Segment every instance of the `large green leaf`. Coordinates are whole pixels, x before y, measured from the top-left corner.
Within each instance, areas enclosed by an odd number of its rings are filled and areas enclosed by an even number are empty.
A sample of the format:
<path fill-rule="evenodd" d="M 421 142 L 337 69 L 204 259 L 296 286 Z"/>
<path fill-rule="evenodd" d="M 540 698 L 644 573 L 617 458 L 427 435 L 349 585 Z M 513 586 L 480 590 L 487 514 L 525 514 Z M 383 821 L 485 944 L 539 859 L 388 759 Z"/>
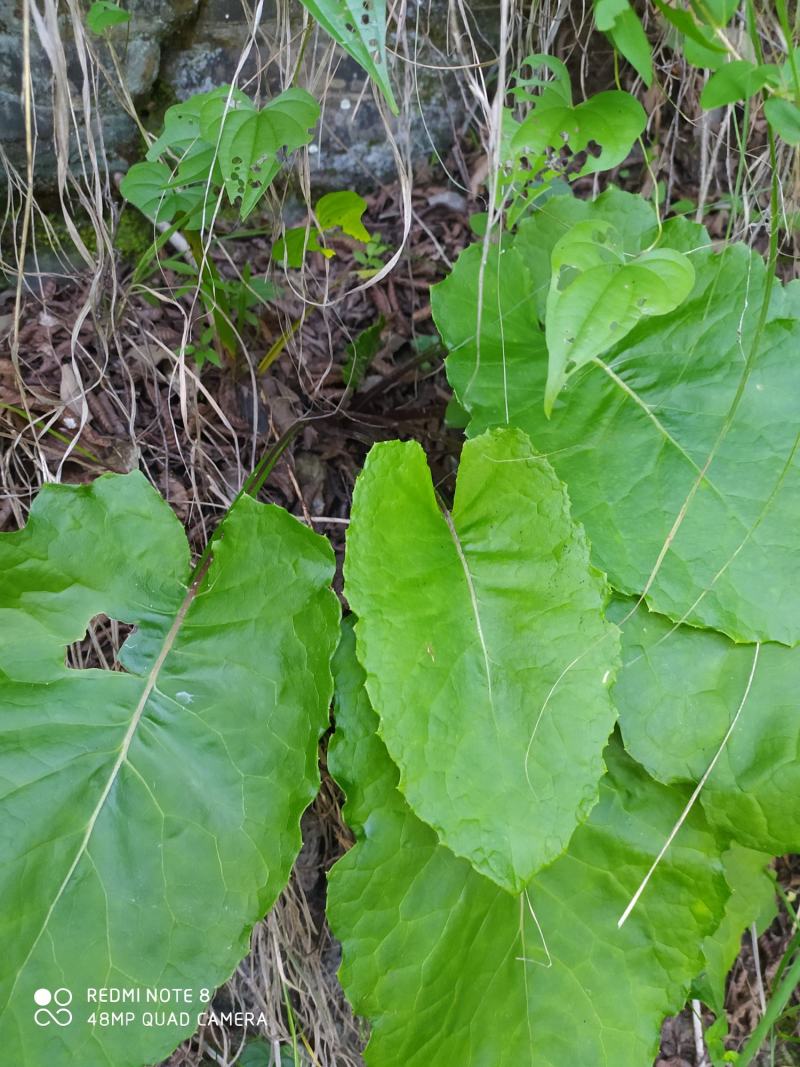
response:
<path fill-rule="evenodd" d="M 394 114 L 399 113 L 388 76 L 386 42 L 386 0 L 301 0 L 304 6 L 312 16 L 349 55 L 358 62 L 379 87 Z"/>
<path fill-rule="evenodd" d="M 458 398 L 471 415 L 471 434 L 504 422 L 522 427 L 568 485 L 575 516 L 585 524 L 596 562 L 619 590 L 637 594 L 646 589 L 653 608 L 675 619 L 713 627 L 740 641 L 768 639 L 794 644 L 800 637 L 800 572 L 793 530 L 800 526 L 800 483 L 797 456 L 800 377 L 797 287 L 775 284 L 764 329 L 759 325 L 768 277 L 761 257 L 738 244 L 717 253 L 703 238 L 691 256 L 697 281 L 689 298 L 671 314 L 641 321 L 610 353 L 575 372 L 546 419 L 542 408 L 547 368 L 535 294 L 545 252 L 554 240 L 556 199 L 520 226 L 519 235 L 491 256 L 480 288 L 480 251 L 466 249 L 450 277 L 434 290 L 433 309 L 440 335 L 451 351 L 447 372 Z M 665 228 L 663 246 L 684 250 L 696 226 Z M 631 228 L 625 237 L 627 253 L 649 246 L 651 235 Z M 592 216 L 614 222 L 609 210 L 623 195 L 598 201 Z M 509 311 L 501 320 L 498 305 Z"/>
<path fill-rule="evenodd" d="M 587 822 L 576 830 L 567 852 L 530 884 L 526 897 L 512 897 L 441 845 L 430 828 L 415 817 L 397 788 L 398 774 L 376 732 L 379 723 L 367 699 L 347 628 L 334 665 L 337 686 L 336 729 L 329 753 L 329 767 L 347 793 L 345 816 L 356 833 L 356 846 L 334 867 L 329 884 L 329 919 L 343 947 L 342 983 L 356 1011 L 371 1021 L 371 1037 L 364 1056 L 369 1067 L 428 1067 L 449 1063 L 463 1067 L 644 1067 L 654 1061 L 662 1017 L 683 1006 L 690 982 L 702 965 L 701 943 L 722 913 L 727 894 L 711 837 L 698 810 L 690 819 L 625 926 L 620 931 L 616 921 L 684 803 L 682 792 L 653 783 L 615 744 L 606 751 L 610 773 L 603 781 L 600 801 Z M 553 961 L 548 968 L 543 939 Z"/>
<path fill-rule="evenodd" d="M 316 744 L 326 724 L 331 687 L 329 661 L 337 636 L 338 602 L 329 588 L 334 560 L 329 545 L 280 509 L 242 498 L 223 522 L 206 577 L 189 587 L 189 549 L 177 519 L 140 474 L 108 475 L 87 486 L 47 486 L 36 499 L 26 529 L 0 537 L 0 615 L 4 638 L 0 650 L 0 858 L 2 969 L 0 1034 L 5 1058 L 16 1066 L 136 1067 L 159 1060 L 197 1025 L 201 992 L 225 979 L 247 950 L 249 928 L 270 906 L 285 883 L 300 845 L 299 818 L 317 787 Z M 137 1018 L 126 1026 L 90 1026 L 88 1013 L 112 1006 L 88 1002 L 88 990 L 100 987 L 186 989 L 190 1000 L 171 999 L 166 1010 L 188 1011 L 187 1019 L 147 1028 L 140 1013 L 165 1005 L 126 1002 Z M 120 652 L 121 671 L 68 669 L 64 647 L 82 637 L 90 619 L 101 612 L 137 627 Z M 35 1024 L 36 990 L 71 993 L 71 1025 Z"/>
<path fill-rule="evenodd" d="M 468 442 L 463 449 L 452 515 L 437 500 L 423 450 L 415 443 L 388 442 L 372 449 L 355 488 L 345 564 L 345 595 L 358 616 L 359 652 L 367 671 L 370 696 L 381 718 L 381 735 L 401 770 L 401 787 L 413 809 L 438 832 L 444 842 L 505 888 L 519 891 L 535 871 L 558 855 L 596 800 L 604 747 L 616 716 L 607 691 L 617 663 L 617 633 L 604 619 L 605 582 L 590 566 L 584 532 L 571 521 L 566 493 L 546 460 L 535 454 L 523 432 L 505 429 Z"/>
<path fill-rule="evenodd" d="M 737 646 L 721 634 L 673 626 L 668 620 L 640 608 L 623 624 L 624 665 L 614 692 L 626 747 L 658 780 L 666 782 L 697 782 L 702 778 L 721 746 L 734 719 L 734 727 L 700 795 L 710 820 L 733 841 L 773 855 L 800 850 L 800 762 L 800 718 L 797 711 L 797 693 L 800 688 L 800 651 L 775 644 Z M 630 605 L 614 604 L 614 615 L 629 614 Z"/>

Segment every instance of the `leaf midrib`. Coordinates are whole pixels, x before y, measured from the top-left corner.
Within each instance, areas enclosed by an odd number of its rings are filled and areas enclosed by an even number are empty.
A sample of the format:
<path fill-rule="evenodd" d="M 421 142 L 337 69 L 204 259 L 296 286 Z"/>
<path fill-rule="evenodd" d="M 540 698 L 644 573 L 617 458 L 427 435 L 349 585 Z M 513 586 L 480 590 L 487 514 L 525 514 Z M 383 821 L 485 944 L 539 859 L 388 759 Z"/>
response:
<path fill-rule="evenodd" d="M 127 729 L 115 761 L 102 792 L 92 812 L 76 854 L 54 897 L 26 956 L 19 967 L 7 999 L 6 1004 L 10 1003 L 18 983 L 43 935 L 81 860 L 86 854 L 97 821 L 113 788 L 123 764 L 127 761 L 129 751 L 145 709 L 155 687 L 161 670 L 174 645 L 189 609 L 194 601 L 200 584 L 205 576 L 210 562 L 210 555 L 195 573 L 184 598 L 167 633 L 157 656 L 145 680 L 145 684 Z"/>

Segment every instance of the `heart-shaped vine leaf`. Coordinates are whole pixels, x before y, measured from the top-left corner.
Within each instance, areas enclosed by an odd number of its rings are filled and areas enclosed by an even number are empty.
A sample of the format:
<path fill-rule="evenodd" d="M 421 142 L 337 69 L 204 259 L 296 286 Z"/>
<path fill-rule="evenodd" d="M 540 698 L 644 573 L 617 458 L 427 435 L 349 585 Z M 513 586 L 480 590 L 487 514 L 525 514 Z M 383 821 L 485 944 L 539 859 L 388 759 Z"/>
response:
<path fill-rule="evenodd" d="M 190 584 L 189 548 L 178 520 L 141 475 L 104 476 L 86 487 L 49 485 L 39 493 L 25 530 L 0 536 L 2 641 L 0 663 L 2 697 L 0 779 L 4 966 L 0 980 L 0 1028 L 5 1056 L 18 1067 L 73 1063 L 86 1067 L 135 1067 L 159 1061 L 195 1028 L 209 996 L 247 951 L 249 931 L 282 890 L 300 846 L 299 818 L 318 788 L 317 741 L 326 724 L 331 687 L 329 660 L 338 636 L 338 601 L 330 589 L 334 558 L 328 544 L 280 509 L 244 497 L 232 508 L 213 544 L 213 560 L 205 575 Z M 88 990 L 104 986 L 185 988 L 187 1016 L 147 1028 L 139 1012 L 128 1026 L 91 1026 Z M 119 653 L 119 670 L 75 670 L 65 666 L 65 647 L 83 637 L 88 621 L 100 613 L 137 627 Z M 72 1025 L 33 1026 L 34 991 L 58 987 L 71 991 Z"/>
<path fill-rule="evenodd" d="M 170 222 L 181 209 L 184 203 L 178 191 L 171 187 L 172 170 L 166 164 L 159 162 L 142 162 L 132 165 L 120 183 L 120 190 L 125 199 L 156 224 Z"/>
<path fill-rule="evenodd" d="M 286 90 L 259 111 L 241 90 L 225 85 L 168 108 L 163 131 L 147 152 L 147 162 L 132 166 L 120 185 L 124 197 L 155 222 L 172 222 L 181 211 L 188 214 L 181 227 L 190 230 L 199 229 L 216 208 L 223 184 L 232 205 L 239 204 L 240 219 L 246 218 L 258 204 L 289 153 L 310 142 L 319 114 L 319 105 L 305 90 L 294 88 Z"/>
<path fill-rule="evenodd" d="M 760 90 L 767 82 L 774 68 L 769 65 L 757 65 L 745 60 L 734 60 L 721 67 L 710 77 L 703 90 L 700 99 L 701 107 L 708 109 L 747 99 Z"/>
<path fill-rule="evenodd" d="M 130 22 L 131 14 L 109 0 L 94 0 L 86 16 L 87 27 L 93 33 L 100 35 L 112 27 Z"/>
<path fill-rule="evenodd" d="M 557 1067 L 579 1063 L 600 1067 L 640 1067 L 654 1061 L 662 1017 L 683 1007 L 691 980 L 703 967 L 701 944 L 720 919 L 728 895 L 714 841 L 698 810 L 689 817 L 681 836 L 654 874 L 650 889 L 620 931 L 616 922 L 686 801 L 682 791 L 656 784 L 614 744 L 606 750 L 609 773 L 601 783 L 601 796 L 588 821 L 576 830 L 566 853 L 533 880 L 522 897 L 511 896 L 440 844 L 433 832 L 412 813 L 398 787 L 398 773 L 377 733 L 378 721 L 364 690 L 364 676 L 354 656 L 352 636 L 346 628 L 335 662 L 337 728 L 329 750 L 329 767 L 347 794 L 345 817 L 357 836 L 355 847 L 332 869 L 327 914 L 344 951 L 340 979 L 355 1010 L 369 1020 L 372 1032 L 364 1056 L 368 1067 L 429 1067 L 433 1064 Z"/>
<path fill-rule="evenodd" d="M 722 747 L 714 768 L 700 795 L 710 821 L 732 840 L 753 849 L 775 855 L 800 850 L 800 764 L 797 759 L 800 737 L 796 695 L 800 686 L 800 650 L 774 644 L 736 645 L 721 634 L 673 626 L 667 619 L 640 609 L 625 622 L 623 634 L 625 663 L 614 692 L 626 747 L 655 777 L 664 782 L 698 782 Z M 628 603 L 614 606 L 615 615 L 630 611 Z"/>
<path fill-rule="evenodd" d="M 301 89 L 289 89 L 259 111 L 251 113 L 237 112 L 226 119 L 226 128 L 222 135 L 220 147 L 220 162 L 231 204 L 240 199 L 240 219 L 245 220 L 261 198 L 279 170 L 285 155 L 309 143 L 313 136 L 313 129 L 319 117 L 319 107 L 311 95 Z"/>
<path fill-rule="evenodd" d="M 546 338 L 549 360 L 544 403 L 546 414 L 550 414 L 554 402 L 570 375 L 625 337 L 641 318 L 666 314 L 682 304 L 694 285 L 694 271 L 688 256 L 671 249 L 652 249 L 626 259 L 621 237 L 610 223 L 585 221 L 578 223 L 556 242 L 551 255 L 551 278 L 546 307 Z"/>
<path fill-rule="evenodd" d="M 533 55 L 524 60 L 523 66 L 535 69 L 544 65 L 555 74 L 555 81 L 544 82 L 537 76 L 528 78 L 518 77 L 514 92 L 518 99 L 529 102 L 532 107 L 511 138 L 510 149 L 515 157 L 527 159 L 532 172 L 547 169 L 562 170 L 574 178 L 608 169 L 622 162 L 646 126 L 646 115 L 638 101 L 628 93 L 616 90 L 598 93 L 578 105 L 573 104 L 570 78 L 566 66 L 552 57 Z"/>
<path fill-rule="evenodd" d="M 401 787 L 413 809 L 437 831 L 444 843 L 506 889 L 518 892 L 534 872 L 558 855 L 596 800 L 604 747 L 616 716 L 607 691 L 615 670 L 617 634 L 604 618 L 605 582 L 590 565 L 583 531 L 571 521 L 566 493 L 547 461 L 534 453 L 524 433 L 505 429 L 468 442 L 463 450 L 452 514 L 438 502 L 422 448 L 413 442 L 375 445 L 356 484 L 345 561 L 345 593 L 358 618 L 359 653 L 367 671 L 370 696 L 381 718 L 381 734 L 401 771 Z"/>
<path fill-rule="evenodd" d="M 388 78 L 386 42 L 386 0 L 301 0 L 304 6 L 312 16 L 330 35 L 366 72 L 377 84 L 394 114 L 400 113 Z"/>
<path fill-rule="evenodd" d="M 537 316 L 535 275 L 541 276 L 543 257 L 553 236 L 560 198 L 552 198 L 544 211 L 521 223 L 518 235 L 491 255 L 480 286 L 480 250 L 466 249 L 450 277 L 434 291 L 432 306 L 440 334 L 450 351 L 447 373 L 461 404 L 471 415 L 470 434 L 508 422 L 525 430 L 568 486 L 575 517 L 585 524 L 596 562 L 619 590 L 637 595 L 646 589 L 649 604 L 670 618 L 720 630 L 738 641 L 775 640 L 794 645 L 800 638 L 800 573 L 792 531 L 800 526 L 800 469 L 797 397 L 800 393 L 798 286 L 773 284 L 764 323 L 761 318 L 769 280 L 761 257 L 739 244 L 717 253 L 693 224 L 665 227 L 661 246 L 686 251 L 688 237 L 694 240 L 695 287 L 689 297 L 670 314 L 641 320 L 619 344 L 571 376 L 547 420 L 543 411 L 547 366 Z M 653 235 L 630 228 L 625 239 L 625 252 L 637 253 L 651 244 Z M 599 198 L 592 217 L 613 222 L 609 208 L 627 195 L 618 192 L 614 199 Z M 498 319 L 498 301 L 509 313 Z"/>

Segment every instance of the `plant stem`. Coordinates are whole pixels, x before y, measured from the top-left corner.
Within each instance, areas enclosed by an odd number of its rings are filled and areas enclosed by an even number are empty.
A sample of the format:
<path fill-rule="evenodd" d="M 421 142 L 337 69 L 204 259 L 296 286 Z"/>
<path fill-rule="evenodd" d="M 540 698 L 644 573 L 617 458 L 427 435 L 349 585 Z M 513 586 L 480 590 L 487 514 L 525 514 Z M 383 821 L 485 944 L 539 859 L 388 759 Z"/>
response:
<path fill-rule="evenodd" d="M 770 998 L 767 1009 L 737 1060 L 737 1067 L 747 1067 L 752 1063 L 768 1034 L 780 1017 L 792 995 L 800 982 L 800 951 L 791 966 L 785 974 L 778 988 Z"/>

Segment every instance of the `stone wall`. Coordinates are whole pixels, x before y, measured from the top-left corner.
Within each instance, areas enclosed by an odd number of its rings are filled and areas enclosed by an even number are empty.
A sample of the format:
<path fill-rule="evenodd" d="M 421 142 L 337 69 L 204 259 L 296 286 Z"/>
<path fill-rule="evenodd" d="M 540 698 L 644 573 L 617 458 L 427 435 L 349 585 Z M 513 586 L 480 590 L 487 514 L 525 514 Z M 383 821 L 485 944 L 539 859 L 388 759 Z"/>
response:
<path fill-rule="evenodd" d="M 241 0 L 126 0 L 121 1 L 132 14 L 131 22 L 112 31 L 125 83 L 146 126 L 158 127 L 163 110 L 170 103 L 229 81 L 248 36 L 248 25 Z M 319 138 L 311 151 L 312 177 L 318 187 L 368 187 L 395 174 L 392 152 L 362 68 L 337 49 L 330 67 L 321 68 L 329 40 L 322 30 L 311 36 L 305 58 L 306 85 L 329 80 Z M 423 125 L 416 103 L 416 91 L 410 91 L 410 125 L 405 132 L 411 139 L 415 158 L 446 154 L 467 118 L 463 95 L 456 75 L 418 69 L 418 89 L 426 117 Z M 24 128 L 20 106 L 21 62 L 21 4 L 12 0 L 0 0 L 0 139 L 11 164 L 24 171 Z M 32 31 L 32 59 L 37 135 L 36 186 L 43 192 L 53 185 L 54 176 L 51 66 L 34 27 Z M 142 156 L 143 146 L 134 121 L 126 114 L 109 80 L 101 76 L 99 85 L 100 109 L 105 153 L 113 170 L 123 169 Z M 238 81 L 250 94 L 275 92 L 280 86 L 275 0 L 267 0 L 255 48 Z M 443 51 L 447 37 L 448 0 L 435 0 L 421 14 L 425 32 L 419 38 L 419 58 L 425 62 L 448 63 Z M 73 96 L 79 101 L 82 78 L 66 3 L 58 3 L 58 18 Z M 486 37 L 493 37 L 497 6 L 490 0 L 488 8 L 478 15 Z M 398 90 L 411 85 L 407 64 L 394 60 L 391 65 Z M 113 80 L 112 60 L 102 40 L 91 38 L 101 64 Z M 298 1 L 292 0 L 292 19 L 299 31 L 303 12 Z M 403 121 L 396 123 L 397 136 L 404 138 Z M 416 13 L 411 9 L 409 18 L 413 27 Z"/>

